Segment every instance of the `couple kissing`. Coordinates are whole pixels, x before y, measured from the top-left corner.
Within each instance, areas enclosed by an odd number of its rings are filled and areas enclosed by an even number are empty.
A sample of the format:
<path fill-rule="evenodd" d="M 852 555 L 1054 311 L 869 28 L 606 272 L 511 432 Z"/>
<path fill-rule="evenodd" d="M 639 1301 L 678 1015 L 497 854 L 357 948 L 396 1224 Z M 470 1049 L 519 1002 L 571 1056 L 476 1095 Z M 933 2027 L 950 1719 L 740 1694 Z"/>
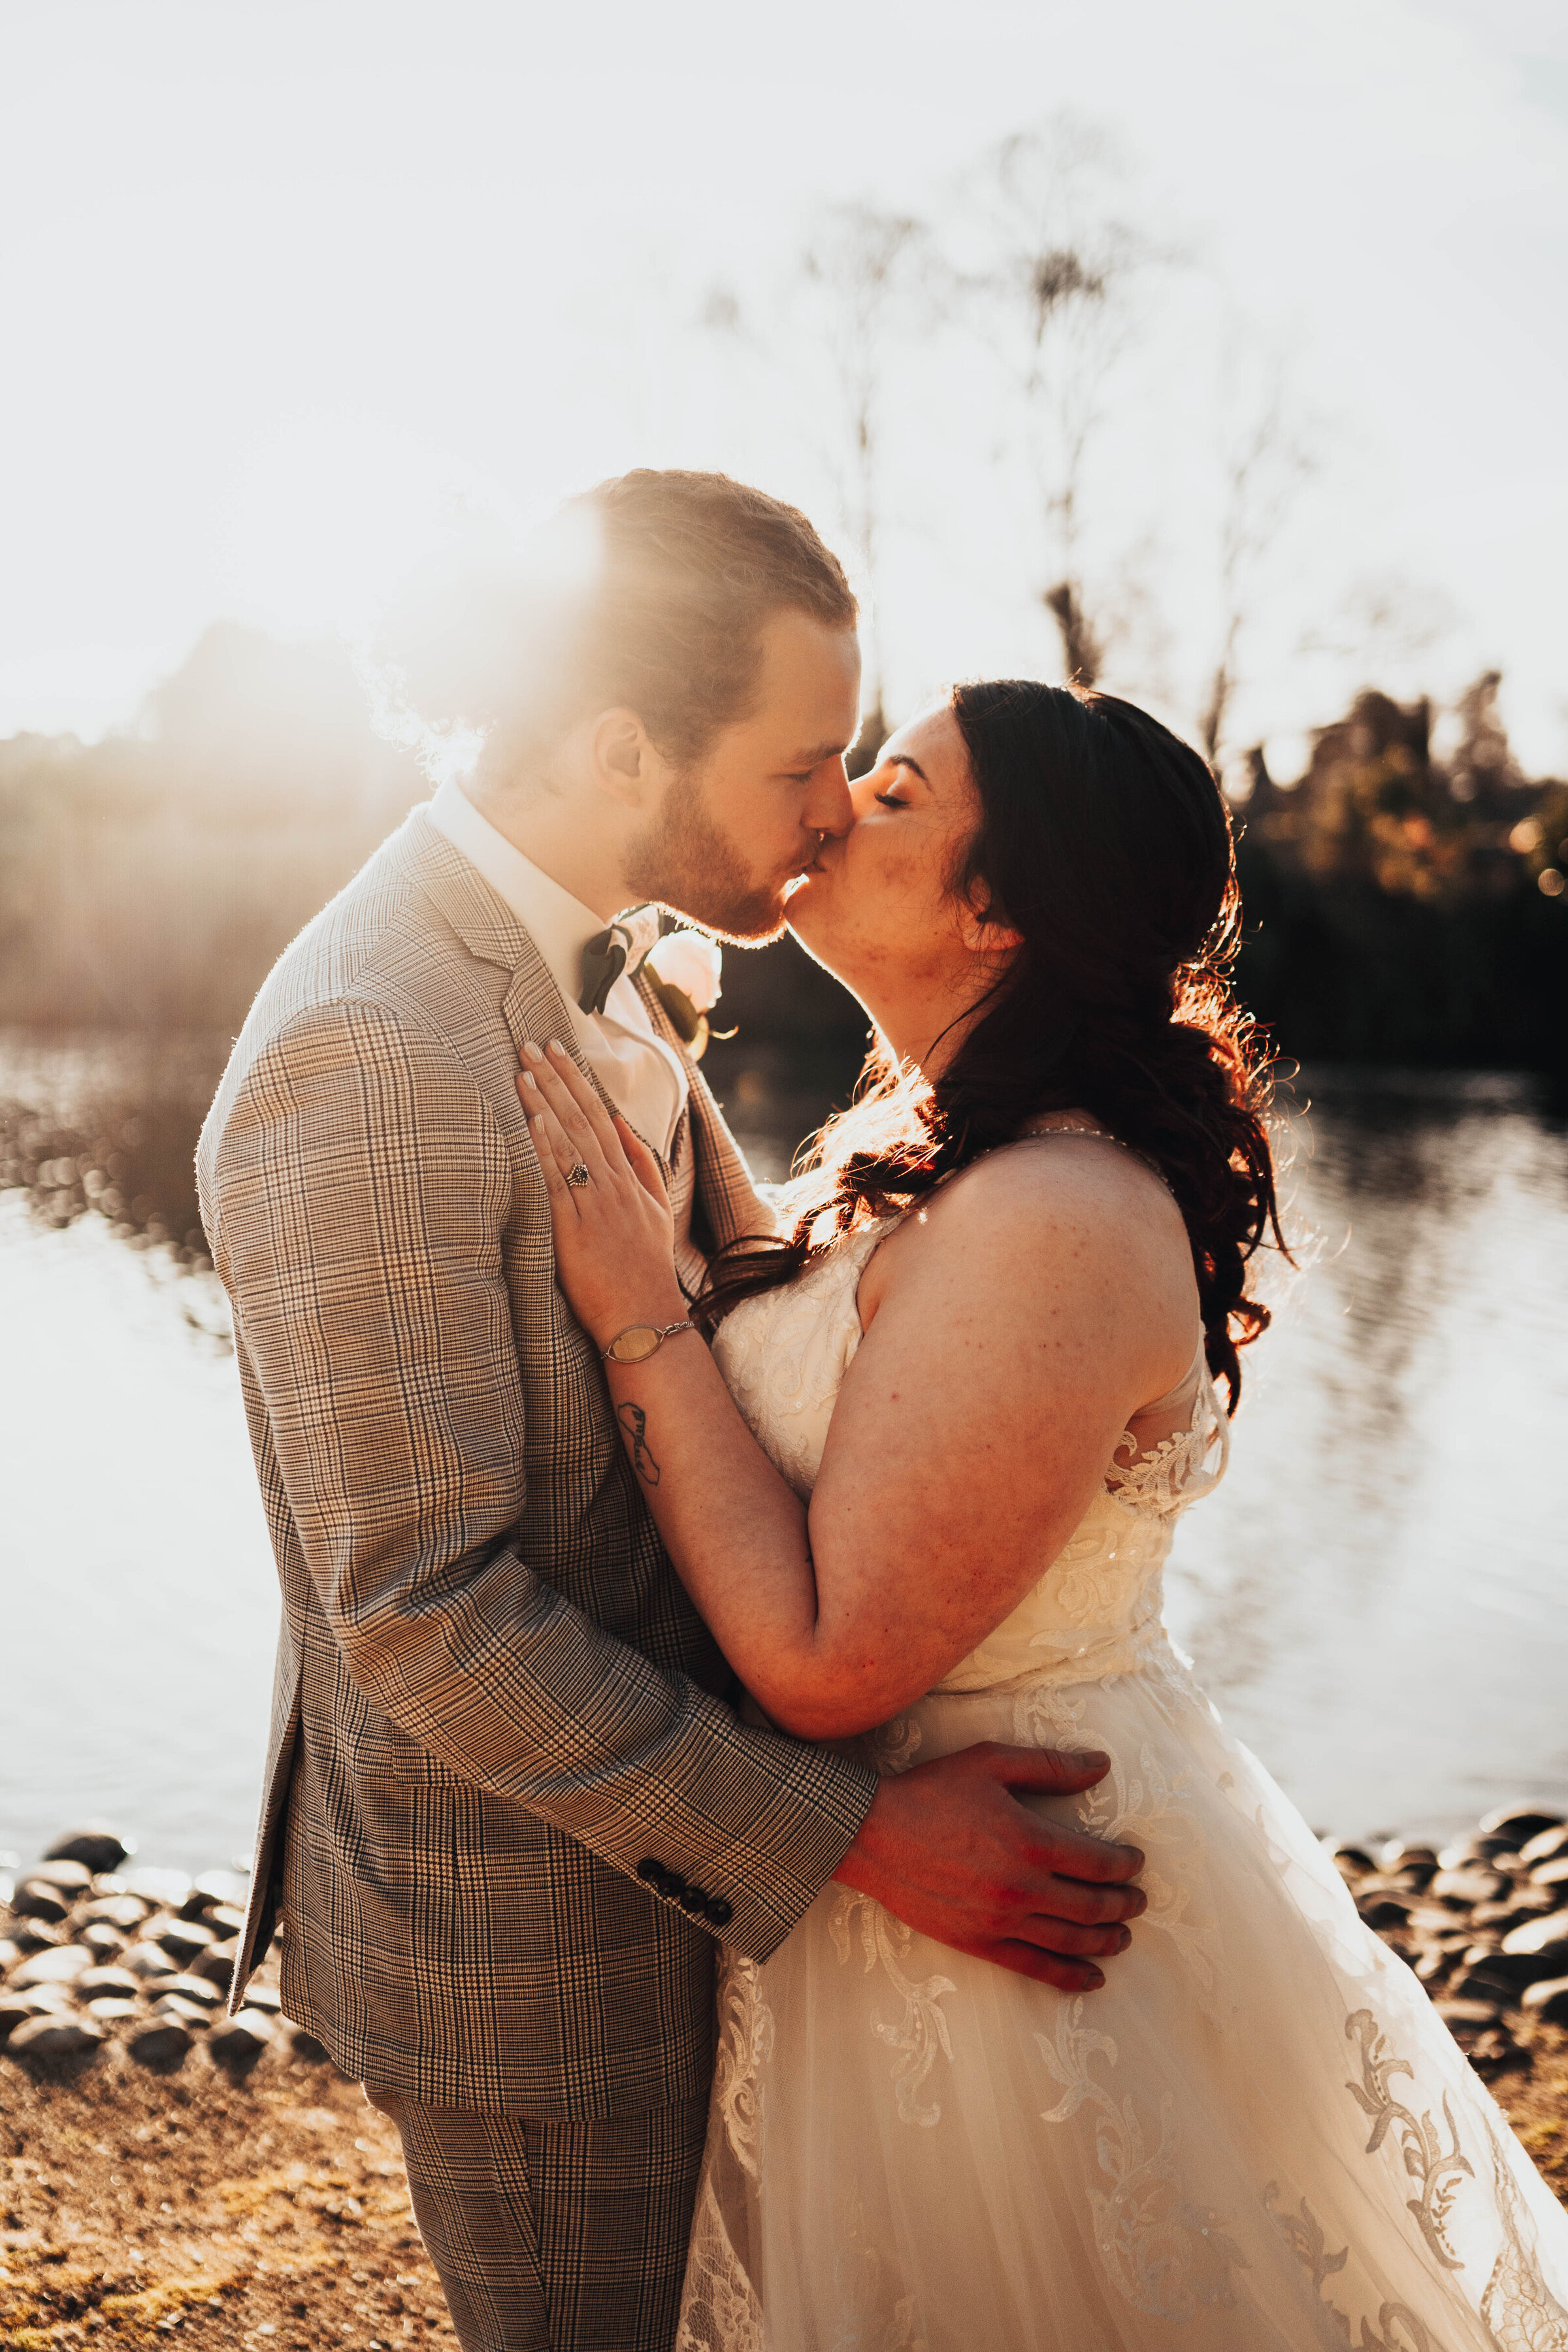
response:
<path fill-rule="evenodd" d="M 1205 762 L 1148 713 L 1110 696 L 1014 678 L 954 686 L 846 776 L 860 714 L 856 604 L 840 566 L 803 514 L 717 474 L 639 471 L 572 500 L 565 520 L 594 559 L 549 589 L 519 574 L 466 774 L 416 811 L 280 959 L 237 1041 L 198 1151 L 203 1214 L 225 1286 L 284 1605 L 254 1890 L 234 1999 L 281 1923 L 285 2004 L 399 2127 L 417 2221 L 468 2352 L 1295 2352 L 1351 2343 L 1388 2352 L 1568 2352 L 1568 2224 L 1408 1970 L 1370 1932 L 1299 1814 L 1216 1717 L 1163 1630 L 1161 1577 L 1176 1522 L 1223 1475 L 1244 1347 L 1268 1320 L 1250 1285 L 1256 1252 L 1279 1235 L 1263 1070 L 1226 975 L 1238 915 L 1229 814 Z M 742 946 L 790 930 L 865 1008 L 875 1040 L 863 1088 L 788 1187 L 760 1196 L 647 955 L 668 917 Z"/>

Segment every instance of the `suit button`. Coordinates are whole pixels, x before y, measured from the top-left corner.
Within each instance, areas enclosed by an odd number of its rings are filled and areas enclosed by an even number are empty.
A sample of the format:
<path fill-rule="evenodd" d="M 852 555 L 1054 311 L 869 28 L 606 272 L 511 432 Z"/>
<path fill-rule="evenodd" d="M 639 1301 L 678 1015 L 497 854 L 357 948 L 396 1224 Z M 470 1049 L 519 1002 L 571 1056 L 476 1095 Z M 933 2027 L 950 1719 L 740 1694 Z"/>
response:
<path fill-rule="evenodd" d="M 700 1891 L 683 1884 L 677 1893 L 677 1898 L 682 1910 L 692 1916 L 706 1914 L 706 1898 L 702 1896 Z"/>
<path fill-rule="evenodd" d="M 668 1877 L 668 1873 L 661 1862 L 650 1857 L 642 1859 L 637 1866 L 637 1874 L 639 1879 L 656 1887 L 661 1886 Z"/>
<path fill-rule="evenodd" d="M 728 1924 L 733 1916 L 732 1906 L 728 1900 L 721 1896 L 709 1898 L 706 1908 L 706 1916 L 710 1925 L 721 1928 Z"/>

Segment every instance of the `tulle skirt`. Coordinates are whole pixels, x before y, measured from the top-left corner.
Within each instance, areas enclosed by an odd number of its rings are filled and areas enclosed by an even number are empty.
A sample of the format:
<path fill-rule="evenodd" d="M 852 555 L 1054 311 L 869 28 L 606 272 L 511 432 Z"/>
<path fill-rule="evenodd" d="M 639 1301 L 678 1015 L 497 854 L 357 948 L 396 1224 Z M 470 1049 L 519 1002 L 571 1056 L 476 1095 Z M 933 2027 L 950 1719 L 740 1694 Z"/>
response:
<path fill-rule="evenodd" d="M 730 1956 L 722 1972 L 713 2101 L 677 2352 L 1136 2352 L 1179 2346 L 1215 2352 L 1568 2352 L 1568 2222 L 1408 1969 L 1363 1926 L 1333 1865 L 1252 1755 L 1226 1734 L 1173 1651 L 1156 1639 L 1139 1671 L 1089 1685 L 1052 1683 L 926 1699 L 876 1738 L 879 1769 L 896 1769 L 985 1738 L 1109 1751 L 1113 1772 L 1085 1798 L 1034 1801 L 1043 1810 L 1144 1850 L 1150 1907 L 1100 1992 L 1075 1998 L 933 1944 L 853 1891 L 831 1885 L 764 1967 Z"/>

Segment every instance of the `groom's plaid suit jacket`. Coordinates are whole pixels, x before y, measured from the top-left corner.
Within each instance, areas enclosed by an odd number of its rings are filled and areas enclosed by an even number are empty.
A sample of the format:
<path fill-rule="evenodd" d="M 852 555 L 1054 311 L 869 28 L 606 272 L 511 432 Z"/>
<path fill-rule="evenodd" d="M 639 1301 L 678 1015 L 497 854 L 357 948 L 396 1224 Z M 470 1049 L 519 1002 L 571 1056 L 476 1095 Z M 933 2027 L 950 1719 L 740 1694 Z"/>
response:
<path fill-rule="evenodd" d="M 722 1696 L 728 1670 L 670 1569 L 620 1447 L 597 1355 L 555 1287 L 549 1214 L 513 1083 L 521 1041 L 574 1034 L 559 993 L 531 941 L 478 873 L 417 810 L 284 955 L 252 1008 L 204 1131 L 197 1160 L 204 1218 L 231 1302 L 244 1396 L 284 1601 L 253 1901 L 236 1991 L 248 1976 L 280 1857 L 284 2004 L 348 2073 L 425 2102 L 580 2119 L 637 2113 L 702 2091 L 710 2067 L 712 1938 L 678 1899 L 705 1890 L 729 1942 L 760 1958 L 779 1943 L 837 1864 L 870 1801 L 869 1776 L 832 1754 L 742 1723 Z M 759 1204 L 711 1097 L 691 1072 L 699 1205 L 716 1242 L 758 1225 Z"/>

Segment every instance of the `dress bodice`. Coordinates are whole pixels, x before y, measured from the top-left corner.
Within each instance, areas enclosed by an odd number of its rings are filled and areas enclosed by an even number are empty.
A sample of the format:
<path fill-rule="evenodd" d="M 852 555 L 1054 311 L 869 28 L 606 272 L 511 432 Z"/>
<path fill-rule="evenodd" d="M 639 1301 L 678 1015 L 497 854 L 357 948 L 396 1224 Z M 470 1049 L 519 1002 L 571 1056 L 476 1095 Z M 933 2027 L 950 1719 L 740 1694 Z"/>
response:
<path fill-rule="evenodd" d="M 1040 1578 L 1014 1611 L 936 1685 L 943 1692 L 966 1692 L 1047 1681 L 1077 1681 L 1133 1670 L 1160 1632 L 1163 1569 L 1178 1512 L 1216 1486 L 1225 1467 L 1229 1433 L 1199 1349 L 1190 1374 L 1167 1402 L 1181 1418 L 1177 1432 L 1142 1454 L 1131 1432 L 1120 1440 L 1104 1485 L 1063 1548 L 1041 1565 Z M 812 1493 L 840 1385 L 862 1338 L 858 1302 L 859 1278 L 874 1249 L 898 1220 L 885 1219 L 862 1227 L 813 1263 L 798 1281 L 744 1299 L 725 1319 L 715 1335 L 714 1355 L 741 1412 L 780 1473 L 804 1500 Z"/>

